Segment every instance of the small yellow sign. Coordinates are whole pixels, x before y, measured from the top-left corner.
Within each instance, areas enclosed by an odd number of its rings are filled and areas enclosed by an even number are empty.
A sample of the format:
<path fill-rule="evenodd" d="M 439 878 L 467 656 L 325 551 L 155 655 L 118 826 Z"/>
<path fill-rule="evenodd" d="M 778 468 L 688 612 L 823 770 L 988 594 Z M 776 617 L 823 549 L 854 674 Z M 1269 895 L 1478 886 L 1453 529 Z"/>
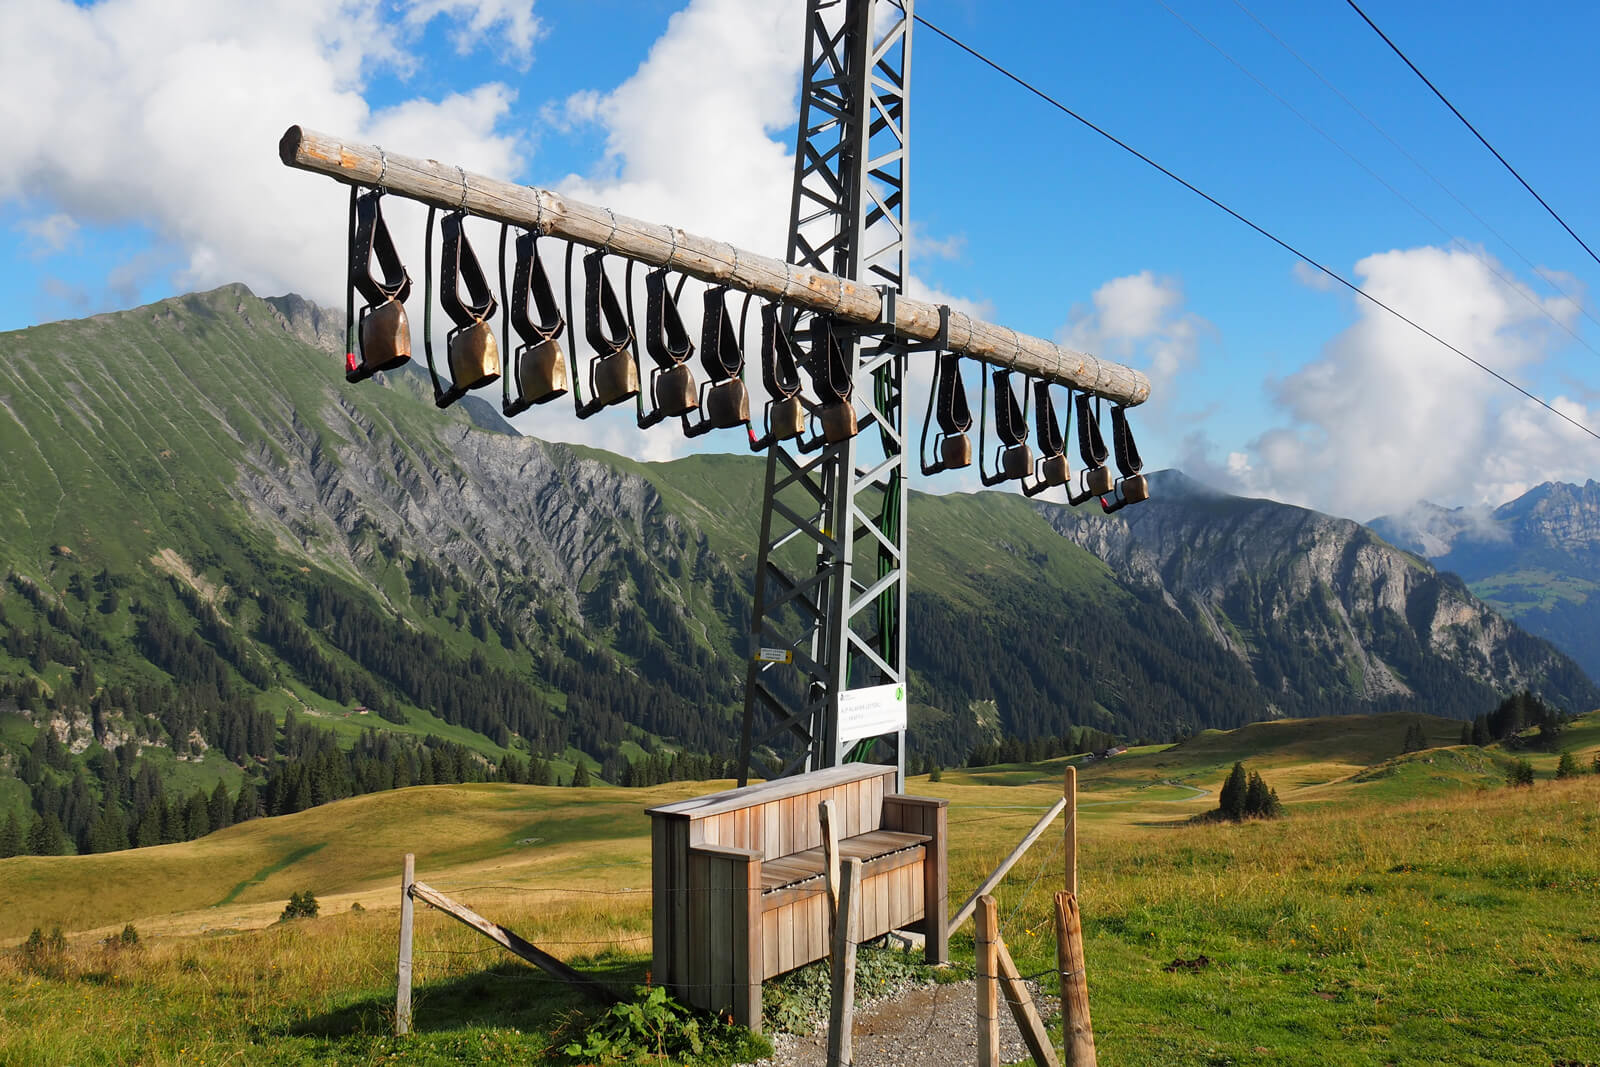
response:
<path fill-rule="evenodd" d="M 789 664 L 793 663 L 793 651 L 789 649 L 761 647 L 755 658 L 756 662 Z"/>

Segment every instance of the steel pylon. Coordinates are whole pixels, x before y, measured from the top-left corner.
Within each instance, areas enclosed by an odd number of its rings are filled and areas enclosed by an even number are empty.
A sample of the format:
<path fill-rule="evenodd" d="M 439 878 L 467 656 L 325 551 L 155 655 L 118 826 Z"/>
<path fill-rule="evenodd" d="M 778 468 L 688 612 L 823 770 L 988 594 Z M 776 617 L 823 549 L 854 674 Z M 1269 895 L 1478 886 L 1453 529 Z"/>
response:
<path fill-rule="evenodd" d="M 853 368 L 853 398 L 860 432 L 850 440 L 808 451 L 780 442 L 768 448 L 740 752 L 741 785 L 751 776 L 781 776 L 833 766 L 857 756 L 897 766 L 904 783 L 904 726 L 873 739 L 847 736 L 840 723 L 840 694 L 875 686 L 907 686 L 906 646 L 908 474 L 903 394 L 906 348 L 887 331 L 842 332 L 819 315 L 790 315 L 785 319 L 798 338 L 832 328 Z M 913 0 L 807 0 L 805 61 L 788 240 L 789 262 L 878 285 L 888 306 L 907 279 L 907 127 Z M 777 769 L 762 764 L 771 756 L 782 763 Z"/>

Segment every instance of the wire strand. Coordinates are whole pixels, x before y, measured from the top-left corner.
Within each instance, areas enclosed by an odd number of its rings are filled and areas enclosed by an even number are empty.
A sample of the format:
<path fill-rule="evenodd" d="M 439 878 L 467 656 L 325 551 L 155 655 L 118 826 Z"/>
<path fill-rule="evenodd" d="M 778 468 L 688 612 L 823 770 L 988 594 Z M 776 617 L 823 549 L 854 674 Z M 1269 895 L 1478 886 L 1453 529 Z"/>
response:
<path fill-rule="evenodd" d="M 1600 442 L 1600 433 L 1556 408 L 1524 387 L 1463 351 L 1338 273 L 1287 242 L 1078 113 L 1026 80 L 917 14 L 916 21 L 969 55 L 1205 200 L 1346 288 L 1380 308 L 1592 438 Z"/>
<path fill-rule="evenodd" d="M 1600 258 L 1578 235 L 1567 223 L 1500 153 L 1411 60 L 1373 21 L 1353 0 L 1345 0 L 1348 4 L 1483 145 L 1589 255 L 1599 265 Z"/>

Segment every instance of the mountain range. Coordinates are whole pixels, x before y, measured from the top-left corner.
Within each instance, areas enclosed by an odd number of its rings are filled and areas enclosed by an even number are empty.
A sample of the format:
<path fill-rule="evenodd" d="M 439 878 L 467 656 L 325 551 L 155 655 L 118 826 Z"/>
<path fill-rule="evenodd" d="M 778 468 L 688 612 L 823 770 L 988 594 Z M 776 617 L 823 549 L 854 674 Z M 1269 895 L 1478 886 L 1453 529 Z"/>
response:
<path fill-rule="evenodd" d="M 123 746 L 170 756 L 169 773 L 200 783 L 241 783 L 272 757 L 272 727 L 290 713 L 352 741 L 372 730 L 449 740 L 488 766 L 515 752 L 617 772 L 649 751 L 729 756 L 739 713 L 762 468 L 758 457 L 709 453 L 657 464 L 519 435 L 477 397 L 440 413 L 416 364 L 354 387 L 342 381 L 342 317 L 293 296 L 262 300 L 237 284 L 126 311 L 0 334 L 0 565 L 9 569 L 0 600 L 0 808 L 26 801 L 26 788 L 5 776 L 42 725 L 82 758 Z M 1110 517 L 1001 492 L 912 496 L 911 758 L 949 764 L 996 740 L 1068 739 L 1085 729 L 1160 739 L 1272 717 L 1403 709 L 1464 718 L 1490 710 L 1504 693 L 1525 687 L 1574 712 L 1600 706 L 1600 692 L 1566 654 L 1505 618 L 1464 583 L 1358 524 L 1290 506 L 1217 494 L 1172 471 L 1155 475 L 1153 500 Z"/>

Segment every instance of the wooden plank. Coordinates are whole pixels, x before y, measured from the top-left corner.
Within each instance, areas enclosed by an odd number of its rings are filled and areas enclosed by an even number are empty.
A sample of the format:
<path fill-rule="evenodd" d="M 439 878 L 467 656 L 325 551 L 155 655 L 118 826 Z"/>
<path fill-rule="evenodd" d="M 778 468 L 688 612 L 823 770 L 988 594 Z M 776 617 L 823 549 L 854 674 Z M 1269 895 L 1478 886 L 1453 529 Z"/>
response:
<path fill-rule="evenodd" d="M 948 925 L 947 936 L 953 935 L 972 914 L 980 897 L 992 891 L 1010 869 L 1043 834 L 1053 820 L 1061 813 L 1065 806 L 1065 799 L 1056 801 L 1049 810 L 1035 825 L 1018 845 L 968 899 Z"/>
<path fill-rule="evenodd" d="M 799 920 L 796 913 L 804 906 L 799 903 L 792 903 L 777 910 L 779 921 L 777 934 L 779 945 L 777 954 L 778 966 L 775 973 L 786 973 L 798 966 L 797 959 L 796 930 Z"/>
<path fill-rule="evenodd" d="M 998 924 L 996 904 L 993 897 L 983 894 L 976 901 L 976 973 L 977 993 L 976 1000 L 977 1060 L 979 1067 L 999 1067 L 998 968 L 996 942 L 998 938 Z"/>
<path fill-rule="evenodd" d="M 883 765 L 867 764 L 846 764 L 767 782 L 759 783 L 647 809 L 646 815 L 667 814 L 699 819 L 726 812 L 802 795 L 838 784 L 862 780 L 894 770 Z"/>
<path fill-rule="evenodd" d="M 886 788 L 886 778 L 881 776 L 871 780 L 869 784 L 870 790 L 867 815 L 868 823 L 863 829 L 876 830 L 882 828 L 882 804 L 884 795 L 893 791 L 892 778 Z"/>
<path fill-rule="evenodd" d="M 1077 846 L 1077 768 L 1069 763 L 1064 771 L 1063 796 L 1065 804 L 1064 847 L 1064 889 L 1076 897 L 1078 893 Z"/>
<path fill-rule="evenodd" d="M 652 913 L 651 920 L 652 942 L 652 972 L 658 982 L 667 983 L 670 970 L 670 886 L 667 821 L 659 818 L 651 818 Z"/>
<path fill-rule="evenodd" d="M 828 1067 L 840 1067 L 853 1063 L 853 1012 L 855 993 L 856 944 L 859 939 L 857 898 L 862 881 L 861 862 L 852 858 L 845 863 L 842 874 L 839 913 L 840 920 L 836 925 L 830 953 L 832 959 L 830 991 L 831 995 L 828 1038 Z"/>
<path fill-rule="evenodd" d="M 683 994 L 687 1002 L 708 1010 L 715 1007 L 709 998 L 709 944 L 708 925 L 711 920 L 708 899 L 710 858 L 691 849 L 688 858 L 688 884 L 686 894 L 689 904 L 688 959 Z"/>
<path fill-rule="evenodd" d="M 406 853 L 403 862 L 401 911 L 397 963 L 397 984 L 395 1030 L 396 1036 L 404 1036 L 410 1032 L 412 1017 L 411 994 L 412 990 L 413 910 L 412 890 L 415 879 L 415 865 L 414 854 Z"/>
<path fill-rule="evenodd" d="M 761 913 L 763 948 L 762 975 L 763 979 L 782 973 L 780 950 L 780 938 L 779 917 L 784 909 L 764 909 Z"/>
<path fill-rule="evenodd" d="M 734 1021 L 759 1034 L 762 1027 L 762 988 L 764 964 L 764 918 L 761 906 L 761 861 L 758 855 L 743 864 L 732 864 L 733 924 L 736 935 L 742 933 L 742 944 L 736 939 L 732 983 Z"/>
<path fill-rule="evenodd" d="M 688 866 L 691 828 L 687 820 L 669 819 L 668 826 L 670 903 L 672 928 L 670 933 L 671 963 L 667 977 L 668 983 L 687 983 L 689 971 L 689 931 Z"/>
<path fill-rule="evenodd" d="M 818 807 L 818 813 L 821 830 L 825 884 L 828 890 L 829 922 L 831 929 L 837 915 L 840 873 L 838 813 L 833 799 L 829 798 L 821 801 Z"/>
<path fill-rule="evenodd" d="M 489 920 L 421 882 L 412 882 L 410 895 L 448 914 L 493 940 L 528 962 L 572 985 L 592 998 L 607 1004 L 617 1002 L 620 998 L 608 988 L 575 970 L 559 959 L 544 952 L 511 931 Z"/>
<path fill-rule="evenodd" d="M 710 859 L 708 864 L 707 895 L 708 922 L 706 926 L 708 950 L 707 980 L 710 987 L 709 996 L 713 1010 L 729 1010 L 735 1004 L 732 985 L 734 957 L 742 940 L 735 928 L 733 909 L 733 864 L 721 859 Z"/>
<path fill-rule="evenodd" d="M 763 839 L 761 847 L 764 859 L 771 860 L 786 854 L 784 846 L 783 822 L 783 810 L 781 804 L 769 802 L 761 805 L 760 809 L 763 823 Z"/>
<path fill-rule="evenodd" d="M 1027 1045 L 1037 1067 L 1061 1067 L 1052 1042 L 1003 939 L 996 934 L 996 954 L 1002 991 L 1024 1041 Z"/>
<path fill-rule="evenodd" d="M 921 889 L 922 903 L 919 913 L 923 915 L 925 961 L 930 964 L 940 964 L 948 961 L 948 943 L 949 929 L 946 919 L 948 905 L 947 894 L 948 864 L 948 805 L 939 805 L 925 812 L 932 822 L 931 831 L 932 840 L 925 848 L 925 859 L 922 867 L 923 881 Z"/>
<path fill-rule="evenodd" d="M 1081 923 L 1076 898 L 1071 894 L 1063 891 L 1056 894 L 1056 927 L 1062 1003 L 1065 1061 L 1068 1067 L 1097 1067 L 1097 1058 L 1090 1015 L 1085 965 L 1081 936 Z"/>

